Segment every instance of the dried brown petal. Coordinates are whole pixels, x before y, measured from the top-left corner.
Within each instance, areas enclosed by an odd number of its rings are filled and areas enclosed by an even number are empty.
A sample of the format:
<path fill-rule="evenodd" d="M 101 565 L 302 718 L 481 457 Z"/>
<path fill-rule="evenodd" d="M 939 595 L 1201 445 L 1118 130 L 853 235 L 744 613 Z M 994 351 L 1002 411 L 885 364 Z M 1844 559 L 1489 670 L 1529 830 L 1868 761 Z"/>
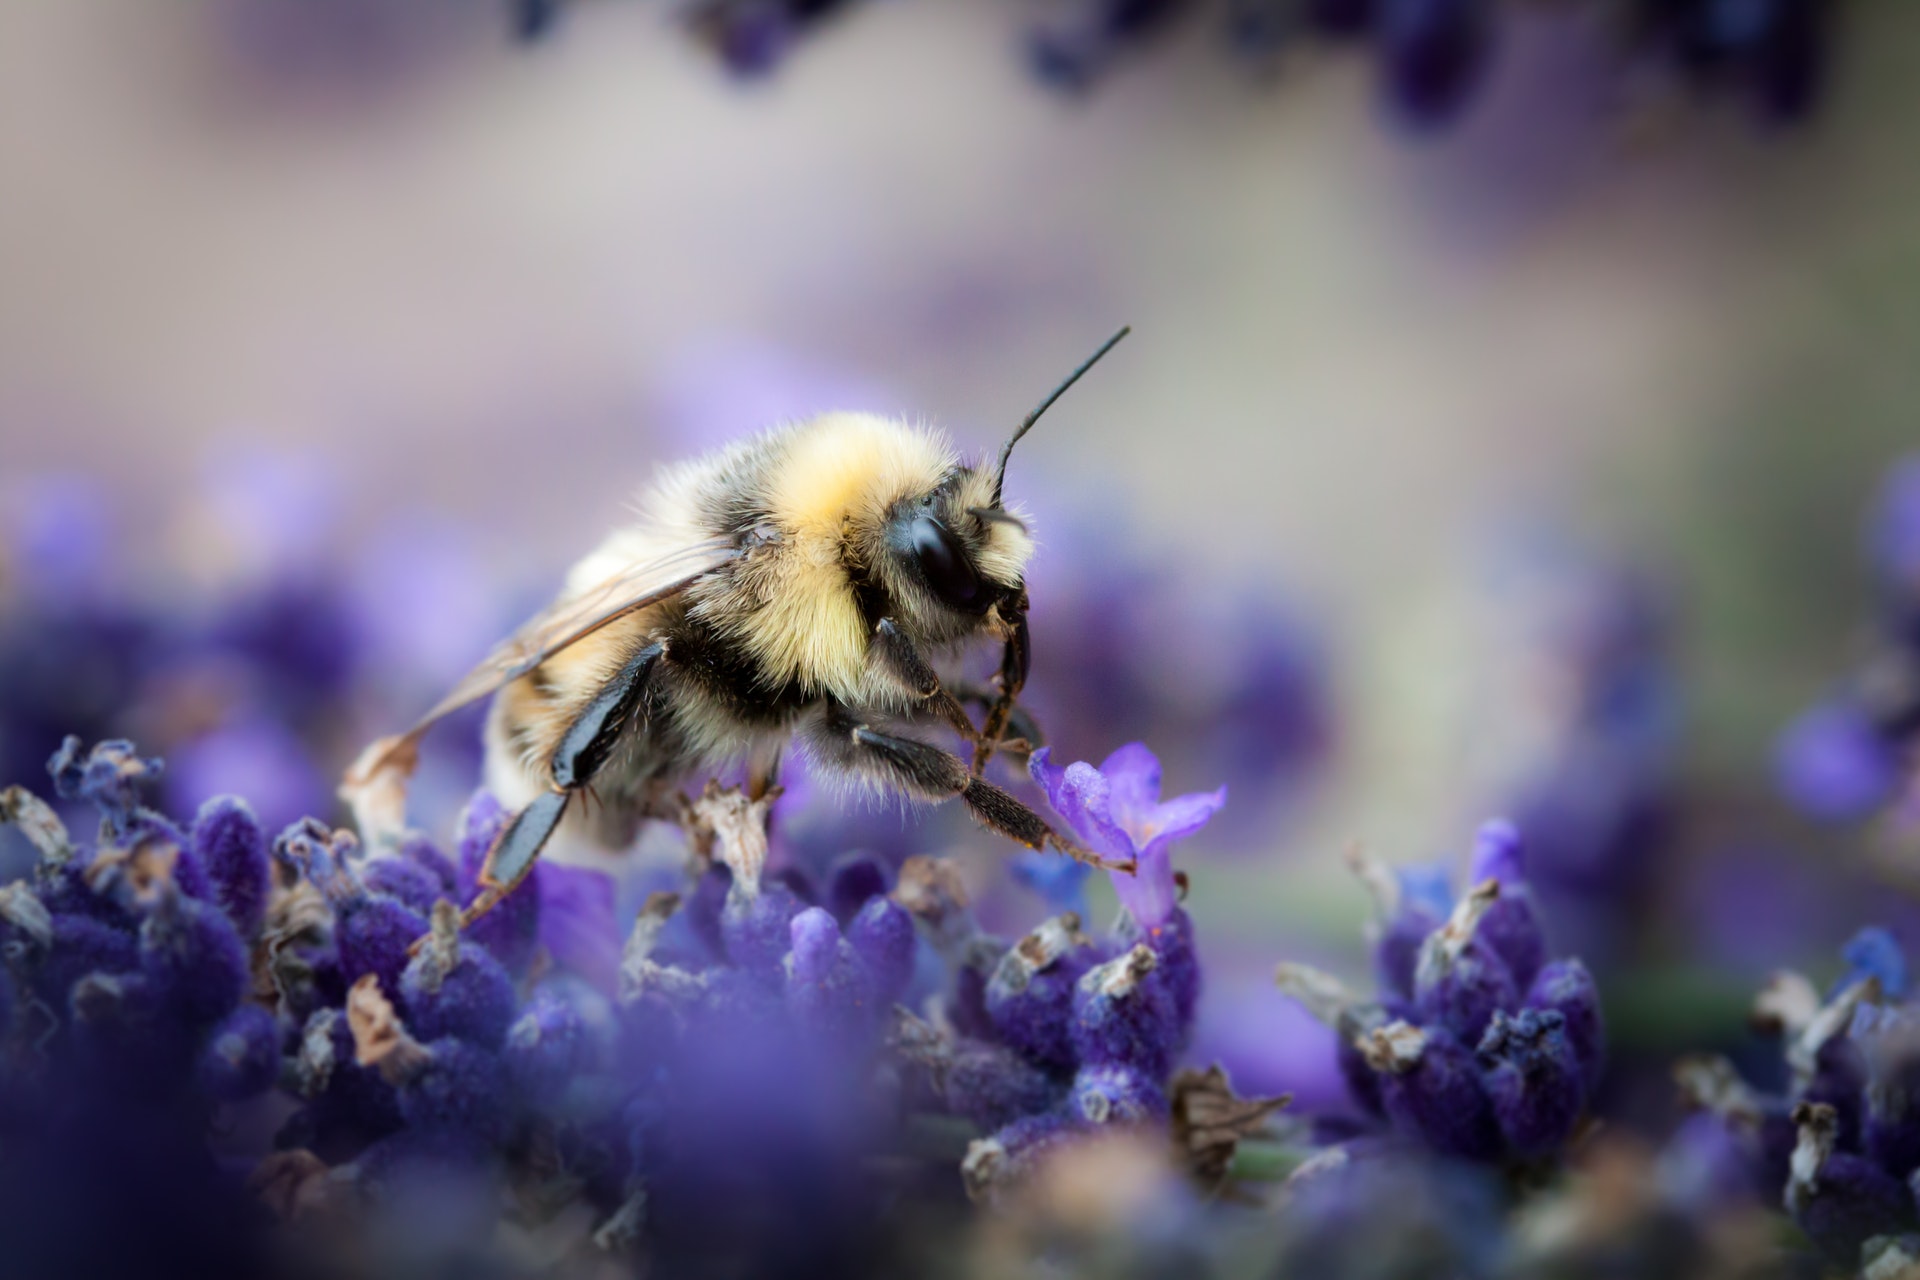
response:
<path fill-rule="evenodd" d="M 388 1082 L 399 1086 L 419 1073 L 431 1059 L 431 1053 L 408 1033 L 389 1000 L 380 990 L 377 976 L 369 973 L 357 981 L 348 993 L 346 1013 L 356 1049 L 356 1061 L 363 1066 L 377 1066 Z"/>
<path fill-rule="evenodd" d="M 1244 1099 L 1235 1095 L 1225 1070 L 1218 1063 L 1203 1071 L 1189 1068 L 1176 1073 L 1170 1088 L 1172 1131 L 1176 1157 L 1204 1190 L 1214 1190 L 1224 1181 L 1240 1140 L 1263 1130 L 1269 1117 L 1289 1103 L 1291 1095 Z"/>
<path fill-rule="evenodd" d="M 66 828 L 52 808 L 37 796 L 20 786 L 10 786 L 0 791 L 0 822 L 17 827 L 39 853 L 44 864 L 49 867 L 61 866 L 73 861 L 76 849 Z"/>

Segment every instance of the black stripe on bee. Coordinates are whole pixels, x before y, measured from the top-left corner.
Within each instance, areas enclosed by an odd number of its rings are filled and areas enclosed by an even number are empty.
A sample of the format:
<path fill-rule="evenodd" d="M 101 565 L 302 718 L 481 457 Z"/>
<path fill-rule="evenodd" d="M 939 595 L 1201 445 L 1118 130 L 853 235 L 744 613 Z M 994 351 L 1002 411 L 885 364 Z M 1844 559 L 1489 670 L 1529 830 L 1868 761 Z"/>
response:
<path fill-rule="evenodd" d="M 749 724 L 775 726 L 785 723 L 810 701 L 797 680 L 790 680 L 769 689 L 754 658 L 738 640 L 722 634 L 698 619 L 686 618 L 669 635 L 673 666 L 718 701 L 736 718 Z"/>

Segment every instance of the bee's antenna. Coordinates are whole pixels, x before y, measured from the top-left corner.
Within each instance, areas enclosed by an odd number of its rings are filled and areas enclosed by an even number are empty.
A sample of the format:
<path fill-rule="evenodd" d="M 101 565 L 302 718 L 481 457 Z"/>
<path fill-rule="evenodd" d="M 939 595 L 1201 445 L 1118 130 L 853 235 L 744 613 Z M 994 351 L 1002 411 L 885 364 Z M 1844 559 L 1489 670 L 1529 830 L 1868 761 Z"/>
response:
<path fill-rule="evenodd" d="M 1123 326 L 1070 374 L 1028 414 L 1006 442 L 999 455 L 993 498 L 994 507 L 1001 505 L 1005 470 L 1014 447 L 1051 405 L 1131 331 L 1130 326 Z"/>

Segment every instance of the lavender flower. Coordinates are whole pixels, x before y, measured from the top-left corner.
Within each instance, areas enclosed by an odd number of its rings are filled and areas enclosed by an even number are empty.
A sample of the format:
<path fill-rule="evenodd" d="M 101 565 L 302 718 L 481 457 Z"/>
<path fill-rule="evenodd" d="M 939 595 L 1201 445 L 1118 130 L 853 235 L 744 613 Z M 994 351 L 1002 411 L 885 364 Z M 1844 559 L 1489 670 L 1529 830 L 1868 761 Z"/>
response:
<path fill-rule="evenodd" d="M 209 881 L 214 902 L 224 911 L 241 937 L 249 937 L 259 929 L 264 920 L 271 883 L 271 869 L 265 832 L 251 810 L 239 797 L 221 796 L 207 802 L 196 817 L 191 836 L 193 850 Z"/>
<path fill-rule="evenodd" d="M 1226 802 L 1225 787 L 1210 793 L 1191 793 L 1160 802 L 1161 770 L 1157 758 L 1143 744 L 1133 743 L 1112 753 L 1098 768 L 1081 761 L 1062 768 L 1053 764 L 1049 748 L 1034 752 L 1028 767 L 1054 807 L 1081 840 L 1106 857 L 1136 862 L 1133 874 L 1113 873 L 1115 890 L 1137 924 L 1150 929 L 1165 923 L 1177 910 L 1179 893 L 1170 860 L 1171 844 L 1198 831 Z"/>
<path fill-rule="evenodd" d="M 1548 960 L 1541 924 L 1528 895 L 1519 829 L 1502 820 L 1481 827 L 1471 866 L 1480 883 L 1448 908 L 1444 882 L 1424 873 L 1394 873 L 1357 855 L 1352 861 L 1384 910 L 1373 957 L 1385 991 L 1376 1003 L 1352 995 L 1338 979 L 1299 964 L 1282 964 L 1276 976 L 1280 988 L 1338 1034 L 1339 1065 L 1357 1109 L 1365 1116 L 1384 1118 L 1396 1132 L 1438 1155 L 1467 1160 L 1549 1163 L 1558 1158 L 1593 1100 L 1604 1058 L 1600 1010 L 1592 980 L 1578 960 Z M 1516 979 L 1516 965 L 1530 980 Z"/>
<path fill-rule="evenodd" d="M 1786 1084 L 1778 1094 L 1752 1088 L 1725 1059 L 1693 1058 L 1675 1071 L 1684 1098 L 1719 1129 L 1757 1199 L 1769 1207 L 1786 1209 L 1811 1241 L 1835 1263 L 1854 1268 L 1865 1262 L 1863 1247 L 1870 1238 L 1909 1232 L 1918 1221 L 1910 1187 L 1920 1171 L 1920 1112 L 1914 1105 L 1920 1083 L 1920 1016 L 1882 989 L 1882 973 L 1899 989 L 1905 981 L 1905 956 L 1886 930 L 1864 930 L 1845 949 L 1850 971 L 1824 999 L 1810 980 L 1789 971 L 1778 974 L 1755 1002 L 1754 1024 L 1778 1037 Z"/>

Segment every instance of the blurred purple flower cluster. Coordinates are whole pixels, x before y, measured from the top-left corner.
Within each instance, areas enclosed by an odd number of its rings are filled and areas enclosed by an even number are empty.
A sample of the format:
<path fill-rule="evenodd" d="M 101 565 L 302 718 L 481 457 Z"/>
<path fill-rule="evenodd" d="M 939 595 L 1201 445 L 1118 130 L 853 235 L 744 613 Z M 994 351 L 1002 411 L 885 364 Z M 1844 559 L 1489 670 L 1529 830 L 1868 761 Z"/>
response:
<path fill-rule="evenodd" d="M 1628 957 L 1656 870 L 1673 848 L 1680 793 L 1677 768 L 1682 712 L 1672 621 L 1665 598 L 1649 575 L 1548 538 L 1526 537 L 1504 545 L 1492 570 L 1489 704 L 1505 711 L 1476 708 L 1477 751 L 1493 756 L 1482 802 L 1510 815 L 1527 839 L 1528 878 L 1553 935 L 1604 970 Z"/>
<path fill-rule="evenodd" d="M 1028 60 L 1037 78 L 1059 89 L 1083 92 L 1123 61 L 1192 19 L 1208 20 L 1236 59 L 1267 75 L 1306 44 L 1370 44 L 1382 103 L 1396 122 L 1419 133 L 1452 127 L 1475 105 L 1501 53 L 1504 29 L 1513 23 L 1540 19 L 1527 6 L 1494 0 L 1224 0 L 1216 5 L 1187 0 L 1060 0 L 1027 37 Z M 1633 0 L 1625 4 L 1592 3 L 1559 16 L 1577 20 L 1586 38 L 1614 46 L 1623 81 L 1654 70 L 1697 91 L 1724 90 L 1739 95 L 1762 124 L 1783 125 L 1803 120 L 1817 108 L 1825 86 L 1836 0 Z M 693 0 L 681 7 L 683 20 L 730 72 L 745 77 L 763 76 L 779 65 L 795 43 L 826 19 L 852 7 L 846 0 Z M 553 33 L 565 0 L 510 0 L 515 37 L 534 42 Z"/>
<path fill-rule="evenodd" d="M 1815 1249 L 1834 1265 L 1864 1268 L 1865 1274 L 1909 1274 L 1920 1261 L 1920 1007 L 1910 1001 L 1907 959 L 1898 942 L 1884 928 L 1864 928 L 1844 949 L 1845 970 L 1824 992 L 1799 972 L 1779 972 L 1756 1000 L 1752 1022 L 1776 1044 L 1774 1060 L 1761 1064 L 1773 1086 L 1755 1087 L 1725 1057 L 1695 1056 L 1680 1062 L 1675 1073 L 1685 1099 L 1695 1110 L 1672 1140 L 1664 1158 L 1666 1178 L 1684 1203 L 1697 1212 L 1728 1201 L 1755 1200 L 1773 1210 L 1785 1209 Z"/>
<path fill-rule="evenodd" d="M 392 705 L 423 703 L 512 623 L 516 604 L 482 570 L 478 548 L 467 531 L 425 515 L 392 520 L 348 542 L 342 539 L 344 495 L 313 459 L 250 455 L 228 460 L 172 512 L 162 537 L 131 529 L 107 491 L 77 479 L 29 478 L 9 485 L 0 506 L 0 778 L 30 777 L 65 734 L 135 737 L 162 750 L 170 765 L 162 784 L 170 807 L 186 812 L 220 791 L 239 791 L 275 827 L 307 813 L 329 812 L 336 764 L 390 721 Z M 444 734 L 434 745 L 420 797 L 435 816 L 454 809 L 478 763 L 477 732 Z"/>
<path fill-rule="evenodd" d="M 1266 72 L 1307 42 L 1370 44 L 1382 104 L 1399 124 L 1418 132 L 1440 131 L 1459 122 L 1479 98 L 1501 53 L 1502 31 L 1512 23 L 1539 19 L 1524 6 L 1493 0 L 1227 0 L 1213 15 L 1235 55 Z M 1833 0 L 1641 0 L 1625 6 L 1569 5 L 1561 20 L 1581 20 L 1589 39 L 1614 42 L 1623 71 L 1657 66 L 1699 88 L 1727 86 L 1743 95 L 1759 119 L 1770 124 L 1792 123 L 1812 113 L 1823 87 Z M 1071 0 L 1069 16 L 1038 31 L 1030 43 L 1033 66 L 1043 79 L 1066 88 L 1083 89 L 1135 46 L 1161 34 L 1190 12 L 1217 9 L 1188 0 Z"/>
<path fill-rule="evenodd" d="M 1351 992 L 1335 977 L 1300 964 L 1283 964 L 1276 975 L 1280 987 L 1337 1032 L 1340 1066 L 1361 1119 L 1359 1142 L 1375 1142 L 1383 1132 L 1443 1157 L 1523 1168 L 1549 1166 L 1560 1158 L 1593 1102 L 1605 1055 L 1598 990 L 1581 960 L 1551 958 L 1528 884 L 1520 834 L 1509 822 L 1486 823 L 1477 838 L 1467 892 L 1455 901 L 1442 871 L 1428 867 L 1389 868 L 1356 857 L 1356 866 L 1375 895 L 1380 915 L 1372 953 L 1379 991 L 1369 1000 Z"/>
<path fill-rule="evenodd" d="M 1096 768 L 1034 759 L 1034 774 L 1077 835 L 1107 856 L 1137 860 L 1113 940 L 1096 944 L 1065 914 L 1010 946 L 977 928 L 951 865 L 919 856 L 894 875 L 872 857 L 842 858 L 827 876 L 769 869 L 768 800 L 711 784 L 684 820 L 691 860 L 683 892 L 654 892 L 623 930 L 610 876 L 551 862 L 463 934 L 458 912 L 507 816 L 484 791 L 470 799 L 452 852 L 415 833 L 374 848 L 308 817 L 272 836 L 242 800 L 217 796 L 182 826 L 146 804 L 162 766 L 125 742 L 67 739 L 48 766 L 60 798 L 99 810 L 100 833 L 91 848 L 74 840 L 52 808 L 20 786 L 0 793 L 0 813 L 38 852 L 32 873 L 0 888 L 0 1188 L 0 1221 L 17 1274 L 165 1273 L 266 1264 L 268 1206 L 300 1227 L 339 1228 L 402 1212 L 412 1248 L 429 1250 L 481 1225 L 541 1237 L 555 1264 L 635 1249 L 670 1274 L 740 1268 L 754 1274 L 862 1273 L 888 1244 L 873 1161 L 899 1149 L 913 1113 L 951 1111 L 984 1131 L 961 1167 L 974 1194 L 993 1198 L 1031 1172 L 1041 1154 L 1099 1130 L 1169 1130 L 1180 1089 L 1201 1089 L 1250 1133 L 1278 1103 L 1239 1104 L 1217 1074 L 1182 1087 L 1172 1072 L 1190 1029 L 1201 977 L 1168 848 L 1220 808 L 1224 792 L 1160 800 L 1158 760 L 1136 744 Z M 165 1233 L 95 1239 L 90 1218 L 167 1224 Z M 266 1124 L 255 1150 L 221 1143 L 220 1133 Z M 325 1271 L 344 1236 L 308 1260 Z"/>
<path fill-rule="evenodd" d="M 1866 523 L 1864 552 L 1875 599 L 1874 625 L 1852 673 L 1824 698 L 1801 715 L 1781 736 L 1776 753 L 1776 774 L 1782 791 L 1801 812 L 1817 820 L 1840 822 L 1862 818 L 1890 802 L 1905 783 L 1916 733 L 1920 733 L 1920 456 L 1898 463 L 1887 476 Z"/>

